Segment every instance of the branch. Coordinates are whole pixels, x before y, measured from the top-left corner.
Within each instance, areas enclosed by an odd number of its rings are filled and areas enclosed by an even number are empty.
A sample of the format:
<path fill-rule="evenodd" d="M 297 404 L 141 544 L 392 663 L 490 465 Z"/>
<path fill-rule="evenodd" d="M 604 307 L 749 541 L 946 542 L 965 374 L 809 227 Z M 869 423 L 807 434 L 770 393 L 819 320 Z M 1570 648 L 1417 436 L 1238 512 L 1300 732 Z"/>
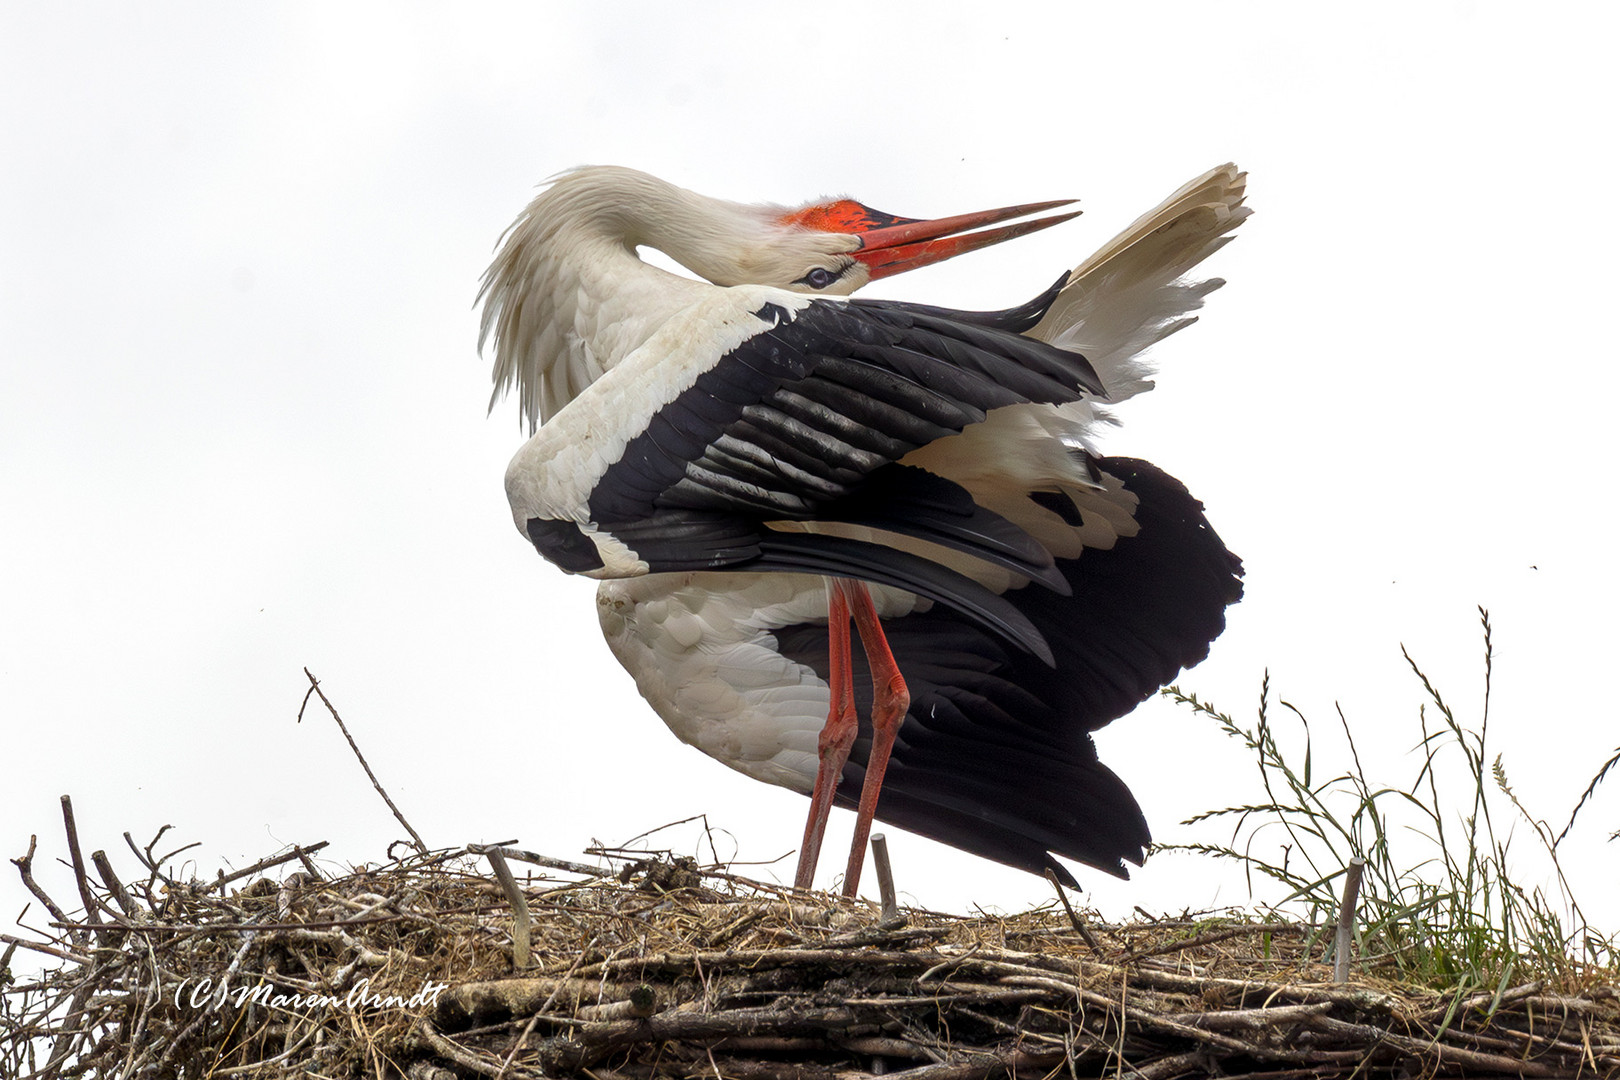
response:
<path fill-rule="evenodd" d="M 385 802 L 399 823 L 406 829 L 419 853 L 425 856 L 429 854 L 429 849 L 383 788 L 335 708 L 320 688 L 318 680 L 306 667 L 304 671 L 312 686 L 306 694 L 298 714 L 298 721 L 301 722 L 304 710 L 311 694 L 317 695 L 333 717 L 374 787 Z"/>

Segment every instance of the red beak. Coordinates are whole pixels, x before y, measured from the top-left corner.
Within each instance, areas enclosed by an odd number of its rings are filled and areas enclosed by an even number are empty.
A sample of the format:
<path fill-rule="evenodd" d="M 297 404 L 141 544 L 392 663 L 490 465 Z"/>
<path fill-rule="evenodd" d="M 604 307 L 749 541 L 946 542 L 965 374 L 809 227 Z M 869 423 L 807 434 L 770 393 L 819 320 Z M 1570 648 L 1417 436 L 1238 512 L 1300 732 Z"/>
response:
<path fill-rule="evenodd" d="M 899 218 L 863 207 L 867 214 L 862 221 L 846 222 L 846 229 L 860 236 L 864 245 L 851 254 L 868 267 L 872 280 L 908 271 L 1044 229 L 1079 216 L 1079 210 L 976 232 L 967 231 L 1070 204 L 1076 200 L 1054 200 L 929 220 Z"/>

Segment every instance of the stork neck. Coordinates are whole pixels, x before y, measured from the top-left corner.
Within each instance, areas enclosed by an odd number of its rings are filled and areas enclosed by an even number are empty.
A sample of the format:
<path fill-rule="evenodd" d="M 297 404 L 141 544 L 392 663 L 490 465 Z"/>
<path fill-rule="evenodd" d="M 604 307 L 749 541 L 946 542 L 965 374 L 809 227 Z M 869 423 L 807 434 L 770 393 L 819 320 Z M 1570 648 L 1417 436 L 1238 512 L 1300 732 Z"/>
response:
<path fill-rule="evenodd" d="M 668 273 L 641 260 L 635 250 L 641 246 L 656 248 L 716 285 L 752 282 L 744 253 L 765 241 L 766 220 L 755 209 L 698 195 L 634 170 L 600 167 L 569 173 L 534 200 L 508 234 L 485 280 L 484 334 L 495 336 L 494 401 L 508 390 L 517 390 L 523 417 L 530 428 L 547 419 L 646 341 L 655 329 L 714 286 Z"/>
<path fill-rule="evenodd" d="M 754 252 L 768 249 L 776 238 L 757 208 L 707 197 L 638 173 L 638 190 L 621 204 L 611 226 L 631 250 L 642 245 L 662 252 L 706 281 L 722 286 L 748 284 L 761 280 L 752 274 L 748 264 Z"/>

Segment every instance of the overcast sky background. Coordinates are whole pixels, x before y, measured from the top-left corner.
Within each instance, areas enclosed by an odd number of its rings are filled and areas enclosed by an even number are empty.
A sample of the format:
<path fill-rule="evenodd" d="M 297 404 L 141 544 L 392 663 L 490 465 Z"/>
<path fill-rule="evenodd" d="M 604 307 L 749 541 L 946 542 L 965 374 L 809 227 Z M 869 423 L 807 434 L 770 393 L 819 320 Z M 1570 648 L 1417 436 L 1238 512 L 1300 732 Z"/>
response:
<path fill-rule="evenodd" d="M 1620 639 L 1612 493 L 1616 399 L 1613 14 L 1607 7 L 1456 4 L 1275 5 L 894 4 L 846 10 L 789 5 L 4 5 L 0 18 L 0 853 L 12 859 L 39 833 L 41 877 L 67 901 L 58 795 L 73 794 L 83 843 L 135 876 L 121 833 L 145 840 L 168 822 L 202 874 L 324 839 L 330 867 L 377 860 L 401 833 L 323 711 L 293 722 L 313 670 L 401 809 L 433 846 L 509 839 L 560 857 L 705 813 L 725 858 L 767 862 L 794 850 L 806 801 L 735 774 L 674 740 L 600 641 L 590 581 L 562 576 L 513 531 L 500 479 L 521 438 L 513 402 L 486 416 L 490 360 L 477 355 L 473 297 L 496 240 L 549 174 L 583 163 L 629 164 L 718 197 L 791 203 L 846 192 L 889 212 L 928 217 L 1038 199 L 1080 198 L 1085 216 L 1041 235 L 888 282 L 869 293 L 981 309 L 1021 303 L 1182 182 L 1227 159 L 1249 169 L 1252 218 L 1209 268 L 1229 280 L 1194 327 L 1159 349 L 1159 388 L 1128 403 L 1106 451 L 1150 458 L 1188 483 L 1248 570 L 1247 593 L 1209 659 L 1181 683 L 1249 721 L 1267 668 L 1275 691 L 1315 720 L 1319 777 L 1347 766 L 1334 706 L 1342 707 L 1375 782 L 1411 783 L 1422 693 L 1400 655 L 1403 642 L 1466 720 L 1478 718 L 1483 665 L 1476 604 L 1491 609 L 1497 646 L 1490 735 L 1523 802 L 1561 829 L 1581 789 L 1620 740 L 1610 681 Z M 1137 791 L 1160 841 L 1227 838 L 1176 824 L 1199 810 L 1262 799 L 1248 755 L 1206 720 L 1157 700 L 1100 734 L 1101 754 Z M 1019 909 L 1050 898 L 1045 882 L 890 831 L 896 875 L 909 901 L 946 910 Z M 1106 915 L 1246 902 L 1241 879 L 1186 855 L 1160 854 L 1129 885 L 1082 873 Z M 1620 789 L 1611 781 L 1567 842 L 1566 867 L 1599 929 L 1620 930 L 1612 830 L 1620 825 Z M 839 812 L 818 883 L 839 873 L 851 818 Z M 27 899 L 6 866 L 0 893 L 8 924 Z M 749 872 L 790 880 L 792 858 Z M 658 843 L 694 851 L 690 828 Z"/>

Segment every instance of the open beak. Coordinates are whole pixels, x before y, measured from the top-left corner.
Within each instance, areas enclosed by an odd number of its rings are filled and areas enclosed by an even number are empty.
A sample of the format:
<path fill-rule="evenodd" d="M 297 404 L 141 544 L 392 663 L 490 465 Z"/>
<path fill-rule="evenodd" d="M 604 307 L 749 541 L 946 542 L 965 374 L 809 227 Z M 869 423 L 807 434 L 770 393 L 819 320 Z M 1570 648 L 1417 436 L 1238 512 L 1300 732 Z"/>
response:
<path fill-rule="evenodd" d="M 918 268 L 1050 227 L 1078 216 L 1079 210 L 974 232 L 968 231 L 1071 204 L 1076 200 L 1056 200 L 1008 207 L 930 220 L 900 218 L 867 209 L 872 227 L 863 227 L 864 222 L 850 229 L 863 240 L 863 246 L 850 254 L 868 267 L 870 279 L 874 280 Z"/>

